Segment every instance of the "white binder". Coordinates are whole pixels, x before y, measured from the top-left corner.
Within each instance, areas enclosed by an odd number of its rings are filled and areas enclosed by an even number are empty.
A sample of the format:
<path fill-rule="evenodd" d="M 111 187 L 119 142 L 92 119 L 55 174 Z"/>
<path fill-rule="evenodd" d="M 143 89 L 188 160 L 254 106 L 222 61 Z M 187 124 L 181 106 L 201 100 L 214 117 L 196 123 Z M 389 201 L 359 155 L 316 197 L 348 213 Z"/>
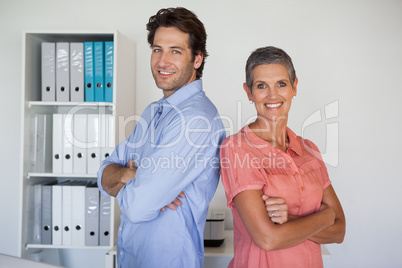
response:
<path fill-rule="evenodd" d="M 111 155 L 115 147 L 115 117 L 112 115 L 108 115 L 102 114 L 100 117 L 100 142 L 101 152 L 100 154 L 101 158 L 101 162 Z"/>
<path fill-rule="evenodd" d="M 62 149 L 63 137 L 63 115 L 61 114 L 53 114 L 53 132 L 52 153 L 52 169 L 53 173 L 62 173 L 63 171 L 63 153 Z"/>
<path fill-rule="evenodd" d="M 75 114 L 73 120 L 73 173 L 78 174 L 87 174 L 87 114 Z"/>
<path fill-rule="evenodd" d="M 62 221 L 63 225 L 62 232 L 62 244 L 65 246 L 70 246 L 72 243 L 72 233 L 71 229 L 72 219 L 72 186 L 68 184 L 64 184 L 63 186 L 62 184 Z"/>
<path fill-rule="evenodd" d="M 69 60 L 70 56 L 69 49 L 69 43 L 62 42 L 58 42 L 56 45 L 56 101 L 63 102 L 68 102 L 70 99 L 70 87 L 69 83 L 70 79 L 70 67 Z"/>
<path fill-rule="evenodd" d="M 55 101 L 55 88 L 56 84 L 55 63 L 55 43 L 44 42 L 41 46 L 41 97 L 42 101 L 48 101 L 50 102 Z"/>
<path fill-rule="evenodd" d="M 63 114 L 63 124 L 64 122 L 63 129 L 62 137 L 63 163 L 63 173 L 72 173 L 73 171 L 73 119 L 72 121 L 73 115 L 71 114 Z"/>
<path fill-rule="evenodd" d="M 70 43 L 70 98 L 72 102 L 84 102 L 84 66 L 83 43 Z"/>
<path fill-rule="evenodd" d="M 81 184 L 82 185 L 73 185 L 71 190 L 72 196 L 72 231 L 71 229 L 72 235 L 72 246 L 85 246 L 85 189 L 86 189 L 85 185 Z"/>
<path fill-rule="evenodd" d="M 37 144 L 37 153 L 36 157 L 37 161 L 36 166 L 36 172 L 45 173 L 51 170 L 51 148 L 52 138 L 51 140 L 52 124 L 51 115 L 45 114 L 37 114 L 37 134 L 36 132 L 37 140 L 36 138 Z M 36 135 L 33 132 L 32 135 Z"/>
<path fill-rule="evenodd" d="M 62 245 L 62 191 L 62 186 L 58 184 L 54 184 L 56 185 L 52 185 L 52 220 L 53 224 L 52 233 L 52 244 L 55 245 Z"/>
<path fill-rule="evenodd" d="M 99 119 L 99 115 L 97 114 L 88 114 L 87 135 L 88 140 L 87 163 L 87 173 L 90 174 L 96 174 L 100 167 L 100 146 L 99 148 L 100 142 L 100 137 L 99 130 L 100 132 Z"/>

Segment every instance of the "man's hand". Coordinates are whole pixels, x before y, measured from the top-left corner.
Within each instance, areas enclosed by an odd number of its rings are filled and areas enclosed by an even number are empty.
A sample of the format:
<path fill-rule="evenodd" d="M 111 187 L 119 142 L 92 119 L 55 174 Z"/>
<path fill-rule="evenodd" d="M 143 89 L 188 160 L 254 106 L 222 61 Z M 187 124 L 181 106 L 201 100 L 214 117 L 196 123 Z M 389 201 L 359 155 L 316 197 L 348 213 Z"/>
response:
<path fill-rule="evenodd" d="M 177 208 L 178 207 L 182 205 L 181 201 L 177 198 L 179 197 L 182 198 L 186 197 L 185 196 L 184 192 L 181 192 L 172 202 L 167 205 L 166 204 L 166 207 L 162 207 L 160 210 L 162 211 L 166 211 L 166 209 L 167 206 L 169 209 L 173 210 L 176 210 Z"/>
<path fill-rule="evenodd" d="M 288 215 L 288 207 L 283 198 L 271 198 L 263 194 L 262 198 L 264 202 L 269 218 L 270 217 L 271 221 L 278 224 L 282 224 L 288 221 L 289 220 Z"/>

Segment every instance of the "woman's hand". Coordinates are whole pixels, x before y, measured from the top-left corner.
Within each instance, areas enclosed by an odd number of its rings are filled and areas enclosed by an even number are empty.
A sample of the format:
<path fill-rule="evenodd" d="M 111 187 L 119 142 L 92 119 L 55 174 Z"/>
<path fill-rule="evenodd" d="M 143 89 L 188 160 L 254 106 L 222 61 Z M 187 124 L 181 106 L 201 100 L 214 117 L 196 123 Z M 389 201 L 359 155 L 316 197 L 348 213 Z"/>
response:
<path fill-rule="evenodd" d="M 272 222 L 273 222 L 277 224 L 281 224 L 285 223 L 289 220 L 288 216 L 288 207 L 283 198 L 275 197 L 276 198 L 271 198 L 263 194 L 262 198 L 264 202 L 266 210 Z"/>

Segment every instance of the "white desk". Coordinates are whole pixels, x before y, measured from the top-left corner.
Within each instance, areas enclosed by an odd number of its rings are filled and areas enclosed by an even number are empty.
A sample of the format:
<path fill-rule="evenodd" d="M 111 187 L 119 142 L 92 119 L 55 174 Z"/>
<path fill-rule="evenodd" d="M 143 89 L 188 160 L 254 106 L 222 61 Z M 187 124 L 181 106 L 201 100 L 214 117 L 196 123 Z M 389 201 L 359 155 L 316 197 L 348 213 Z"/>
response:
<path fill-rule="evenodd" d="M 27 268 L 25 267 L 34 268 L 63 268 L 59 266 L 55 266 L 48 264 L 42 263 L 28 260 L 7 255 L 1 254 L 0 255 L 0 268 Z"/>

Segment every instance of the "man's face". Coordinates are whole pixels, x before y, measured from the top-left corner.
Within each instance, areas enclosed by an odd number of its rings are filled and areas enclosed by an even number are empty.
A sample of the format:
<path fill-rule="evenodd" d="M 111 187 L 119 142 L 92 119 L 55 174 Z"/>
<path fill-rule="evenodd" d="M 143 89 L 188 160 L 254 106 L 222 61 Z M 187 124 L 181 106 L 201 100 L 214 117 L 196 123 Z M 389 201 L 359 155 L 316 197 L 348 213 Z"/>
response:
<path fill-rule="evenodd" d="M 151 68 L 157 87 L 163 90 L 166 99 L 167 98 L 182 87 L 196 80 L 196 69 L 202 64 L 202 56 L 200 55 L 193 57 L 189 44 L 189 34 L 185 33 L 174 27 L 159 27 L 156 31 L 152 47 L 151 62 Z"/>

